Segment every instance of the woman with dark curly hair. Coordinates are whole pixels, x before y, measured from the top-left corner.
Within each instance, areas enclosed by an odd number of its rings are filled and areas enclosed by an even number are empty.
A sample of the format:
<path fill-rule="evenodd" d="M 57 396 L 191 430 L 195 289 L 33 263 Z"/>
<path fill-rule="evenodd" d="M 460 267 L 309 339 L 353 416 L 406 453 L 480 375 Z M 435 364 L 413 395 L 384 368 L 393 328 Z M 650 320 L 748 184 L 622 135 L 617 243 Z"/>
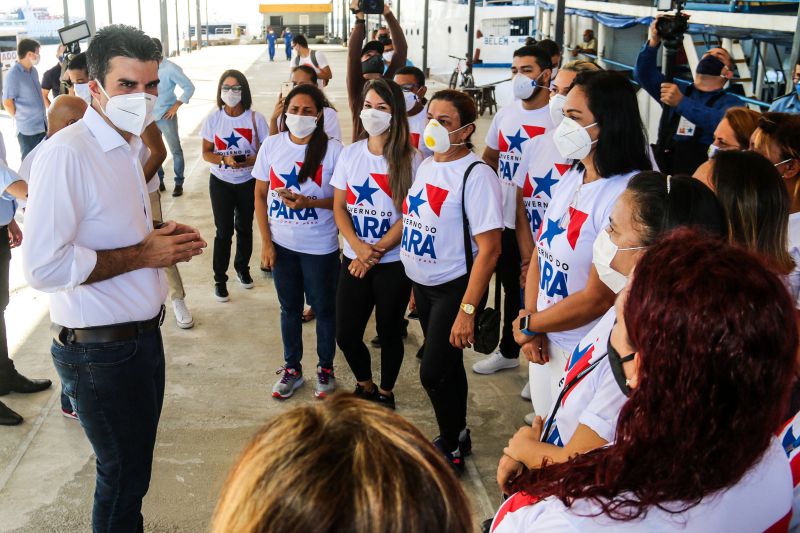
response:
<path fill-rule="evenodd" d="M 608 345 L 609 361 L 620 388 L 631 396 L 620 413 L 614 444 L 523 475 L 515 486 L 519 491 L 501 507 L 491 529 L 497 533 L 525 531 L 636 531 L 745 532 L 786 530 L 792 507 L 792 475 L 782 447 L 774 435 L 784 416 L 793 379 L 798 336 L 793 305 L 781 278 L 752 253 L 682 228 L 648 250 L 637 265 L 631 282 L 616 303 L 618 319 Z"/>

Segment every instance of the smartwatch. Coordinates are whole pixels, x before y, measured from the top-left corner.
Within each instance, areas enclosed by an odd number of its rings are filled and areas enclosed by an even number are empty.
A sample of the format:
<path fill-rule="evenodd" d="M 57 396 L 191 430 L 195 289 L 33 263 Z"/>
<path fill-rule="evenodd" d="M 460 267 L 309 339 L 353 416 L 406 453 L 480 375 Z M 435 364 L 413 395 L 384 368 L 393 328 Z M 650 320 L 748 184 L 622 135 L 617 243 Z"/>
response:
<path fill-rule="evenodd" d="M 525 316 L 520 319 L 520 332 L 528 336 L 533 337 L 537 335 L 538 333 L 529 329 L 529 325 L 531 314 Z"/>

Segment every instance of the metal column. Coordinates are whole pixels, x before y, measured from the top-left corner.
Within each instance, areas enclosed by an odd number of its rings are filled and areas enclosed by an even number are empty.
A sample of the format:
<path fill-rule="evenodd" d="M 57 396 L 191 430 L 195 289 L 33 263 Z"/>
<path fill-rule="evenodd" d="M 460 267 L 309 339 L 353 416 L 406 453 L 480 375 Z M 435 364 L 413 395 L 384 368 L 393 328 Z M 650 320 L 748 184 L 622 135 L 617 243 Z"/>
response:
<path fill-rule="evenodd" d="M 190 54 L 193 49 L 192 43 L 191 26 L 191 8 L 190 4 L 191 0 L 187 0 L 187 28 L 188 46 L 188 50 Z"/>
<path fill-rule="evenodd" d="M 790 77 L 786 81 L 786 94 L 789 94 L 795 90 L 794 85 L 791 81 L 791 77 L 794 74 L 798 61 L 800 61 L 800 4 L 798 7 L 798 14 L 796 18 L 796 28 L 793 39 L 792 51 L 791 52 L 789 68 Z"/>
<path fill-rule="evenodd" d="M 347 19 L 348 7 L 347 0 L 342 0 L 342 10 L 341 15 L 342 19 L 341 24 L 342 25 L 341 30 L 342 42 L 346 44 L 348 37 L 348 32 Z"/>
<path fill-rule="evenodd" d="M 178 0 L 175 0 L 175 15 L 176 19 L 175 23 L 176 33 L 177 44 L 176 49 L 177 55 L 180 55 L 181 47 L 181 40 L 179 27 L 178 8 Z"/>
<path fill-rule="evenodd" d="M 203 40 L 202 37 L 201 11 L 200 8 L 200 0 L 196 0 L 196 25 L 197 31 L 196 31 L 198 47 L 199 51 L 202 47 Z"/>
<path fill-rule="evenodd" d="M 108 16 L 109 24 L 113 24 L 112 9 L 112 0 L 108 0 Z"/>
<path fill-rule="evenodd" d="M 565 42 L 564 36 L 565 32 L 565 0 L 556 0 L 555 11 L 555 26 L 553 39 L 562 49 Z"/>
<path fill-rule="evenodd" d="M 141 4 L 141 0 L 137 0 L 138 20 L 138 24 L 139 30 L 142 30 L 142 17 Z"/>
<path fill-rule="evenodd" d="M 423 45 L 422 43 L 423 51 L 423 72 L 427 78 L 429 74 L 428 71 L 428 46 L 429 8 L 429 0 L 424 0 L 424 10 L 423 33 Z"/>
<path fill-rule="evenodd" d="M 89 27 L 90 33 L 92 37 L 96 32 L 94 1 L 92 0 L 85 0 L 85 19 Z"/>
<path fill-rule="evenodd" d="M 472 62 L 474 55 L 475 22 L 475 0 L 468 0 L 469 2 L 468 34 L 468 38 L 467 61 L 468 65 Z"/>
<path fill-rule="evenodd" d="M 63 0 L 64 23 L 65 26 L 70 24 L 69 13 L 69 4 L 68 0 Z"/>
<path fill-rule="evenodd" d="M 170 57 L 170 44 L 168 30 L 168 23 L 167 0 L 160 0 L 160 38 L 162 42 L 163 52 L 164 57 Z"/>

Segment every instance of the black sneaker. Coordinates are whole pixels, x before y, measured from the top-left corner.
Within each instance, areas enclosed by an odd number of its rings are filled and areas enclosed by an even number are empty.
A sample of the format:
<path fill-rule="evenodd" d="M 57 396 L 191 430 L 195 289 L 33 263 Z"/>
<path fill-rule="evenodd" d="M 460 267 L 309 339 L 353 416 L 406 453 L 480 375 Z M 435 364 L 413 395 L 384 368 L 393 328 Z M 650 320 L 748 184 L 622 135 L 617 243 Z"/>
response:
<path fill-rule="evenodd" d="M 396 409 L 395 398 L 394 394 L 386 395 L 382 394 L 377 388 L 375 389 L 376 393 L 374 399 L 374 401 L 378 404 L 388 408 L 394 410 Z"/>
<path fill-rule="evenodd" d="M 467 427 L 459 433 L 459 448 L 463 457 L 471 456 L 472 449 L 472 445 L 470 431 Z"/>
<path fill-rule="evenodd" d="M 374 387 L 372 391 L 368 391 L 363 387 L 357 383 L 354 391 L 354 395 L 362 399 L 370 401 L 374 401 L 377 394 L 377 387 Z"/>
<path fill-rule="evenodd" d="M 226 284 L 225 282 L 216 282 L 215 285 L 215 297 L 217 301 L 221 302 L 225 302 L 229 301 L 229 295 Z"/>
<path fill-rule="evenodd" d="M 375 337 L 370 340 L 370 344 L 375 347 L 380 347 L 380 340 L 379 336 L 376 335 Z"/>
<path fill-rule="evenodd" d="M 437 436 L 433 441 L 434 446 L 441 452 L 445 459 L 459 476 L 465 469 L 464 457 L 463 457 L 460 446 L 451 451 L 445 449 L 445 446 L 442 440 L 441 436 Z"/>
<path fill-rule="evenodd" d="M 174 197 L 178 197 L 182 195 L 183 193 L 183 189 L 182 185 L 176 185 L 173 190 L 172 195 Z"/>
<path fill-rule="evenodd" d="M 246 289 L 250 289 L 254 287 L 254 282 L 248 270 L 244 270 L 237 273 L 237 277 L 242 287 Z"/>

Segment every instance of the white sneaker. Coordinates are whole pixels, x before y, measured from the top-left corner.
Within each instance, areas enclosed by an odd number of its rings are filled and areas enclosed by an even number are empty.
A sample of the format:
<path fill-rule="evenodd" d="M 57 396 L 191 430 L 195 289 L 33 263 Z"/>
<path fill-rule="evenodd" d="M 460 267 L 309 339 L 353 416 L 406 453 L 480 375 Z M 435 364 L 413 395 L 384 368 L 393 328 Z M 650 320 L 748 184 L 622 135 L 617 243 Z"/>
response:
<path fill-rule="evenodd" d="M 530 386 L 530 381 L 528 381 L 522 390 L 520 394 L 521 397 L 526 400 L 530 401 L 532 398 L 531 399 Z"/>
<path fill-rule="evenodd" d="M 534 421 L 536 416 L 536 412 L 532 412 L 525 415 L 524 420 L 526 426 L 530 427 Z"/>
<path fill-rule="evenodd" d="M 518 358 L 510 359 L 503 356 L 499 349 L 482 360 L 474 364 L 472 368 L 474 373 L 488 375 L 504 369 L 518 368 L 520 363 Z"/>
<path fill-rule="evenodd" d="M 182 329 L 187 329 L 192 328 L 194 324 L 192 315 L 188 309 L 183 299 L 172 299 L 173 308 L 176 319 L 177 326 Z"/>

